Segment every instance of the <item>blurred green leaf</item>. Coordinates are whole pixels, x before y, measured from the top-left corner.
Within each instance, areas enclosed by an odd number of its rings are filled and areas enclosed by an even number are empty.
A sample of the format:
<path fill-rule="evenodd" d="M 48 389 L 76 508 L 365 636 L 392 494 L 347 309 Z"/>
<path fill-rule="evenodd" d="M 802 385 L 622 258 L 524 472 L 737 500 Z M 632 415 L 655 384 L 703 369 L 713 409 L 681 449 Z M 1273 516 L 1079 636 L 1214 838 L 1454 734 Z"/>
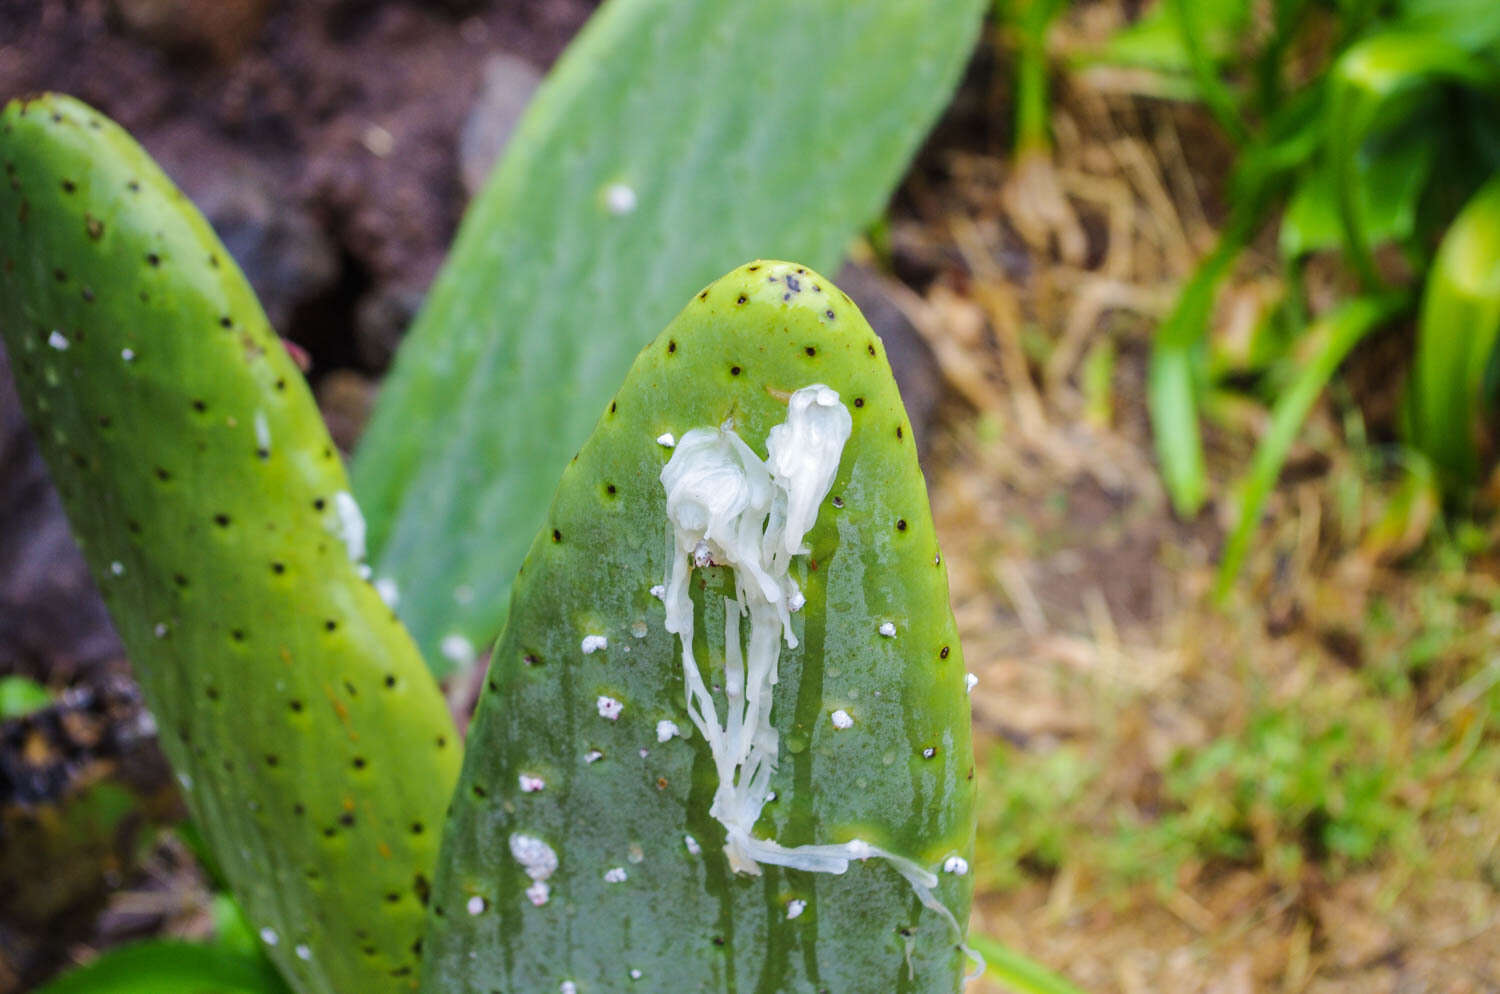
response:
<path fill-rule="evenodd" d="M 289 994 L 289 990 L 268 960 L 258 954 L 252 957 L 214 946 L 177 941 L 164 940 L 143 942 L 110 950 L 91 963 L 68 973 L 35 994 Z"/>
<path fill-rule="evenodd" d="M 1450 488 L 1472 485 L 1480 475 L 1477 436 L 1484 380 L 1500 331 L 1500 178 L 1498 174 L 1471 199 L 1446 233 L 1431 267 L 1423 295 L 1414 366 L 1410 386 L 1408 417 L 1413 445 L 1437 466 L 1441 480 Z"/>
<path fill-rule="evenodd" d="M 1110 36 L 1106 43 L 1087 59 L 1091 62 L 1154 70 L 1190 78 L 1194 75 L 1194 60 L 1185 41 L 1176 0 L 1164 0 L 1153 6 L 1136 21 Z M 1228 58 L 1249 24 L 1250 6 L 1245 0 L 1206 0 L 1193 6 L 1192 21 L 1202 39 L 1201 49 L 1210 63 L 1219 64 Z"/>
<path fill-rule="evenodd" d="M 1347 48 L 1330 69 L 1330 106 L 1325 147 L 1331 167 L 1348 258 L 1368 288 L 1379 284 L 1372 252 L 1373 236 L 1363 207 L 1368 195 L 1362 191 L 1363 176 L 1360 165 L 1365 144 L 1379 132 L 1389 132 L 1424 105 L 1438 85 L 1462 85 L 1490 92 L 1500 92 L 1500 69 L 1440 35 L 1409 32 L 1387 32 L 1367 37 Z"/>
<path fill-rule="evenodd" d="M 13 675 L 0 678 L 0 721 L 21 717 L 49 706 L 52 702 L 52 697 L 45 687 L 35 681 L 25 677 Z"/>
<path fill-rule="evenodd" d="M 1217 594 L 1222 599 L 1240 570 L 1259 522 L 1262 509 L 1279 476 L 1286 457 L 1309 411 L 1342 361 L 1364 336 L 1403 308 L 1407 297 L 1400 292 L 1382 295 L 1357 297 L 1342 304 L 1337 310 L 1315 322 L 1307 331 L 1306 347 L 1309 358 L 1285 392 L 1280 395 L 1272 411 L 1270 427 L 1258 446 L 1250 472 L 1239 487 L 1239 505 L 1235 525 L 1225 545 L 1218 573 Z"/>
<path fill-rule="evenodd" d="M 1361 226 L 1373 244 L 1410 239 L 1415 229 L 1418 204 L 1431 173 L 1438 145 L 1431 133 L 1419 133 L 1358 156 L 1355 164 L 1360 177 L 1356 190 Z M 1308 253 L 1341 247 L 1346 237 L 1339 206 L 1338 178 L 1332 168 L 1322 166 L 1311 169 L 1301 178 L 1286 207 L 1280 228 L 1279 247 L 1283 257 L 1294 260 Z"/>
<path fill-rule="evenodd" d="M 955 0 L 938 10 L 926 0 L 767 0 L 751 4 L 729 1 L 611 0 L 596 13 L 545 81 L 486 188 L 469 209 L 451 253 L 397 359 L 353 467 L 353 483 L 367 520 L 376 576 L 397 582 L 400 611 L 436 672 L 449 672 L 494 638 L 504 618 L 512 576 L 544 516 L 555 481 L 598 417 L 636 353 L 704 284 L 752 257 L 781 257 L 833 272 L 854 233 L 878 214 L 928 129 L 947 102 L 977 36 L 984 0 Z"/>
<path fill-rule="evenodd" d="M 1084 994 L 1081 990 L 1065 978 L 1033 960 L 1005 946 L 995 939 L 979 934 L 970 934 L 967 944 L 986 960 L 986 976 L 1017 994 Z"/>

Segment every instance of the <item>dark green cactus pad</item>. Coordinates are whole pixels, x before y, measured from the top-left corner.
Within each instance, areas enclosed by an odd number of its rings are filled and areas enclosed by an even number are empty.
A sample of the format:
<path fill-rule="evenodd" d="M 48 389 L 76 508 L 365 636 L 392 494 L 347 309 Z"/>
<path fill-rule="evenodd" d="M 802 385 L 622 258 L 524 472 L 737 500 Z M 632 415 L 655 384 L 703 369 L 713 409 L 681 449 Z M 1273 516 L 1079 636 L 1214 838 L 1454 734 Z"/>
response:
<path fill-rule="evenodd" d="M 355 563 L 359 526 L 343 469 L 301 376 L 270 328 L 248 285 L 204 220 L 128 135 L 93 110 L 66 97 L 13 101 L 0 116 L 0 322 L 26 412 L 158 722 L 161 743 L 182 782 L 189 805 L 270 953 L 298 991 L 346 994 L 414 989 L 424 903 L 442 817 L 460 754 L 447 708 L 407 635 Z"/>
<path fill-rule="evenodd" d="M 791 571 L 807 602 L 792 618 L 800 648 L 782 651 L 771 719 L 780 736 L 779 767 L 755 834 L 788 845 L 863 841 L 906 857 L 938 874 L 937 897 L 962 924 L 968 917 L 972 878 L 941 868 L 972 853 L 973 765 L 964 667 L 911 430 L 880 343 L 849 298 L 815 272 L 792 264 L 764 261 L 743 266 L 704 289 L 640 357 L 567 472 L 516 582 L 507 625 L 493 657 L 444 841 L 428 934 L 427 990 L 530 993 L 640 990 L 738 992 L 953 992 L 964 964 L 954 924 L 924 905 L 908 881 L 882 858 L 852 863 L 842 876 L 762 865 L 760 876 L 732 873 L 724 852 L 725 830 L 708 812 L 719 779 L 708 744 L 688 716 L 678 641 L 664 629 L 664 605 L 652 591 L 667 574 L 669 533 L 660 473 L 673 451 L 657 439 L 727 422 L 763 458 L 768 429 L 788 419 L 787 395 L 817 382 L 837 390 L 854 423 L 831 490 Z M 694 571 L 695 653 L 710 684 L 723 679 L 725 654 L 724 599 L 735 595 L 729 568 L 711 566 Z M 518 858 L 534 838 L 552 848 L 558 862 L 540 894 Z M 836 728 L 836 710 L 853 722 Z"/>

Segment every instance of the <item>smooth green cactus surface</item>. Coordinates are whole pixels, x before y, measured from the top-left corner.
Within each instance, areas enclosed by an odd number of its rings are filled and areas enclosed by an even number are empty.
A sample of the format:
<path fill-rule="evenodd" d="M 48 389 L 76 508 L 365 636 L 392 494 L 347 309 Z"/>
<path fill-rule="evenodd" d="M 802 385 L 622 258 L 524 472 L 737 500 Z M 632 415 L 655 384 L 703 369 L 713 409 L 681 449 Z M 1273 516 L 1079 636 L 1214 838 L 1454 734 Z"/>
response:
<path fill-rule="evenodd" d="M 362 527 L 344 472 L 303 379 L 271 330 L 249 287 L 205 222 L 142 150 L 119 128 L 76 100 L 46 96 L 11 103 L 0 116 L 0 322 L 25 409 L 158 722 L 161 741 L 194 812 L 261 939 L 296 990 L 348 994 L 414 989 L 427 884 L 460 749 L 445 705 L 405 631 L 361 574 Z"/>
<path fill-rule="evenodd" d="M 751 992 L 953 992 L 964 967 L 960 932 L 969 912 L 973 831 L 973 765 L 965 671 L 911 430 L 880 343 L 849 298 L 816 272 L 793 264 L 761 261 L 741 267 L 705 288 L 641 355 L 568 470 L 515 584 L 507 626 L 493 656 L 446 833 L 433 897 L 425 975 L 432 991 L 580 992 L 644 990 Z M 772 427 L 789 421 L 799 392 L 817 383 L 834 390 L 853 428 L 799 555 L 785 569 L 801 593 L 786 598 L 796 649 L 781 643 L 767 738 L 776 768 L 752 836 L 823 859 L 849 854 L 844 873 L 730 863 L 724 822 L 711 813 L 722 780 L 710 744 L 689 710 L 682 647 L 665 625 L 674 563 L 662 472 L 689 431 L 727 425 L 763 460 Z M 742 640 L 725 634 L 739 576 L 706 544 L 690 572 L 693 654 L 720 723 L 733 712 L 725 692 Z M 927 903 L 908 875 L 936 880 Z M 702 493 L 710 504 L 730 490 L 710 482 Z M 532 422 L 512 430 L 543 433 L 549 426 Z M 729 631 L 751 637 L 750 618 Z"/>

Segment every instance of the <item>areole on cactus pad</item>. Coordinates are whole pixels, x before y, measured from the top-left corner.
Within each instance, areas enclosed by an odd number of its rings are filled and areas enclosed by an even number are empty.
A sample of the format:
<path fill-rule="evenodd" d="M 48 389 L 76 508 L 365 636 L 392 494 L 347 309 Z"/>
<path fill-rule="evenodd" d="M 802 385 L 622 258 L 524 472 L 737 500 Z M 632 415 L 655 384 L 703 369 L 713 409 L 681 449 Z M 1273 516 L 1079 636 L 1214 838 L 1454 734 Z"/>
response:
<path fill-rule="evenodd" d="M 509 621 L 495 652 L 450 818 L 431 909 L 425 978 L 434 991 L 599 991 L 631 988 L 727 991 L 955 991 L 961 974 L 973 835 L 972 755 L 964 669 L 911 432 L 880 343 L 850 300 L 821 275 L 792 263 L 755 261 L 707 286 L 641 356 L 562 480 L 548 518 L 516 580 Z"/>

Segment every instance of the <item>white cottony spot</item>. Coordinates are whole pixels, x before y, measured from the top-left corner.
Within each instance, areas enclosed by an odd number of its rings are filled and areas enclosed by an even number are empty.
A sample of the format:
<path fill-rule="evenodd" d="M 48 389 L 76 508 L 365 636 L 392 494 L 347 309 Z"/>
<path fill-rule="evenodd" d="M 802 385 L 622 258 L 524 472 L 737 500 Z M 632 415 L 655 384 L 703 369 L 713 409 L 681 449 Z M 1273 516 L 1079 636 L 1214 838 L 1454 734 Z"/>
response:
<path fill-rule="evenodd" d="M 48 344 L 53 348 L 60 351 L 64 351 L 68 349 L 70 344 L 67 338 L 58 330 L 53 330 L 48 337 Z"/>
<path fill-rule="evenodd" d="M 786 918 L 790 920 L 798 918 L 806 909 L 806 901 L 802 899 L 791 899 L 786 906 Z"/>
<path fill-rule="evenodd" d="M 591 764 L 603 758 L 603 753 L 596 749 L 590 750 L 584 755 L 585 762 Z"/>
<path fill-rule="evenodd" d="M 545 780 L 541 777 L 522 774 L 519 777 L 519 786 L 522 792 L 527 793 L 534 793 L 542 791 L 546 785 Z"/>
<path fill-rule="evenodd" d="M 676 443 L 675 437 L 672 433 L 669 432 L 659 435 L 656 440 L 659 445 L 668 448 L 673 448 Z"/>
<path fill-rule="evenodd" d="M 559 994 L 579 994 L 576 985 L 572 980 L 566 980 L 561 983 L 559 990 Z"/>
<path fill-rule="evenodd" d="M 853 719 L 845 709 L 838 709 L 831 713 L 831 721 L 834 727 L 841 730 L 850 728 L 853 723 Z"/>
<path fill-rule="evenodd" d="M 639 980 L 643 975 L 642 970 L 633 968 L 628 972 L 632 980 Z"/>
<path fill-rule="evenodd" d="M 894 637 L 896 633 L 896 626 L 891 622 L 888 621 L 881 624 L 878 630 L 880 635 L 887 637 Z"/>
<path fill-rule="evenodd" d="M 632 635 L 638 639 L 644 639 L 649 633 L 649 629 L 647 624 L 643 619 L 638 619 L 632 623 L 631 630 Z"/>
<path fill-rule="evenodd" d="M 258 448 L 263 451 L 269 451 L 271 443 L 270 428 L 265 413 L 258 409 L 254 414 L 253 423 Z"/>
<path fill-rule="evenodd" d="M 129 348 L 124 348 L 121 352 L 121 356 L 124 361 L 129 362 L 135 360 L 135 352 Z"/>
<path fill-rule="evenodd" d="M 856 839 L 847 843 L 844 847 L 850 857 L 860 860 L 870 859 L 874 852 L 873 847 L 862 840 Z"/>
<path fill-rule="evenodd" d="M 666 592 L 666 586 L 659 584 L 653 586 L 648 590 L 651 596 L 660 600 L 665 598 Z"/>
<path fill-rule="evenodd" d="M 154 627 L 153 631 L 156 638 L 161 639 L 166 637 L 168 633 L 168 626 L 164 623 L 157 623 Z"/>
<path fill-rule="evenodd" d="M 701 854 L 701 846 L 692 835 L 684 835 L 684 845 L 688 853 L 695 856 Z"/>
<path fill-rule="evenodd" d="M 664 743 L 668 741 L 673 737 L 681 734 L 679 727 L 676 723 L 668 719 L 663 719 L 658 722 L 656 728 L 657 742 Z"/>
<path fill-rule="evenodd" d="M 461 666 L 465 666 L 474 661 L 475 657 L 475 650 L 469 639 L 459 633 L 451 633 L 443 638 L 440 644 L 440 651 L 444 657 Z"/>
<path fill-rule="evenodd" d="M 799 612 L 806 603 L 806 598 L 800 590 L 794 590 L 788 601 L 788 610 L 793 613 Z"/>
<path fill-rule="evenodd" d="M 184 772 L 177 773 L 177 779 L 181 786 L 185 790 L 191 790 L 193 785 L 192 777 Z"/>
<path fill-rule="evenodd" d="M 305 944 L 298 944 L 294 950 L 296 956 L 303 961 L 310 961 L 312 957 L 312 952 L 310 947 Z"/>
<path fill-rule="evenodd" d="M 344 543 L 349 560 L 354 563 L 362 562 L 366 554 L 366 526 L 360 509 L 352 494 L 346 491 L 338 491 L 333 496 L 333 505 L 336 519 L 333 533 Z"/>
<path fill-rule="evenodd" d="M 643 759 L 647 758 L 649 755 L 649 750 L 645 748 L 641 748 L 638 752 L 639 757 Z"/>
<path fill-rule="evenodd" d="M 965 685 L 966 691 L 971 693 L 979 681 L 977 675 L 971 672 L 966 674 L 965 679 Z"/>
<path fill-rule="evenodd" d="M 476 895 L 469 898 L 466 905 L 466 909 L 470 915 L 480 915 L 486 908 L 486 902 L 484 898 Z"/>
<path fill-rule="evenodd" d="M 943 868 L 944 872 L 955 875 L 966 875 L 969 869 L 969 863 L 963 858 L 955 855 L 948 858 L 943 864 Z"/>
<path fill-rule="evenodd" d="M 534 881 L 545 881 L 557 870 L 558 858 L 554 850 L 545 842 L 535 837 L 518 833 L 510 835 L 508 843 L 513 857 L 521 866 L 528 877 Z"/>
<path fill-rule="evenodd" d="M 399 601 L 399 593 L 398 586 L 394 578 L 388 577 L 379 577 L 374 582 L 375 590 L 387 607 L 394 609 Z"/>
<path fill-rule="evenodd" d="M 608 638 L 602 635 L 591 634 L 584 637 L 581 642 L 581 650 L 583 654 L 588 655 L 600 650 L 608 649 Z"/>
<path fill-rule="evenodd" d="M 624 867 L 615 867 L 606 871 L 603 876 L 604 880 L 609 883 L 620 883 L 626 881 L 627 877 L 627 872 Z"/>
<path fill-rule="evenodd" d="M 259 936 L 264 943 L 269 946 L 274 946 L 279 942 L 279 937 L 276 931 L 269 927 L 264 927 L 259 931 Z"/>
<path fill-rule="evenodd" d="M 606 188 L 604 196 L 606 207 L 611 214 L 619 216 L 633 212 L 637 206 L 637 195 L 633 188 L 623 183 L 613 183 Z"/>
<path fill-rule="evenodd" d="M 124 565 L 118 561 L 113 561 L 110 566 L 110 571 L 115 576 L 120 576 L 124 574 L 125 570 Z"/>
<path fill-rule="evenodd" d="M 609 720 L 613 721 L 618 719 L 623 709 L 622 702 L 606 695 L 600 695 L 595 702 L 600 716 Z"/>

